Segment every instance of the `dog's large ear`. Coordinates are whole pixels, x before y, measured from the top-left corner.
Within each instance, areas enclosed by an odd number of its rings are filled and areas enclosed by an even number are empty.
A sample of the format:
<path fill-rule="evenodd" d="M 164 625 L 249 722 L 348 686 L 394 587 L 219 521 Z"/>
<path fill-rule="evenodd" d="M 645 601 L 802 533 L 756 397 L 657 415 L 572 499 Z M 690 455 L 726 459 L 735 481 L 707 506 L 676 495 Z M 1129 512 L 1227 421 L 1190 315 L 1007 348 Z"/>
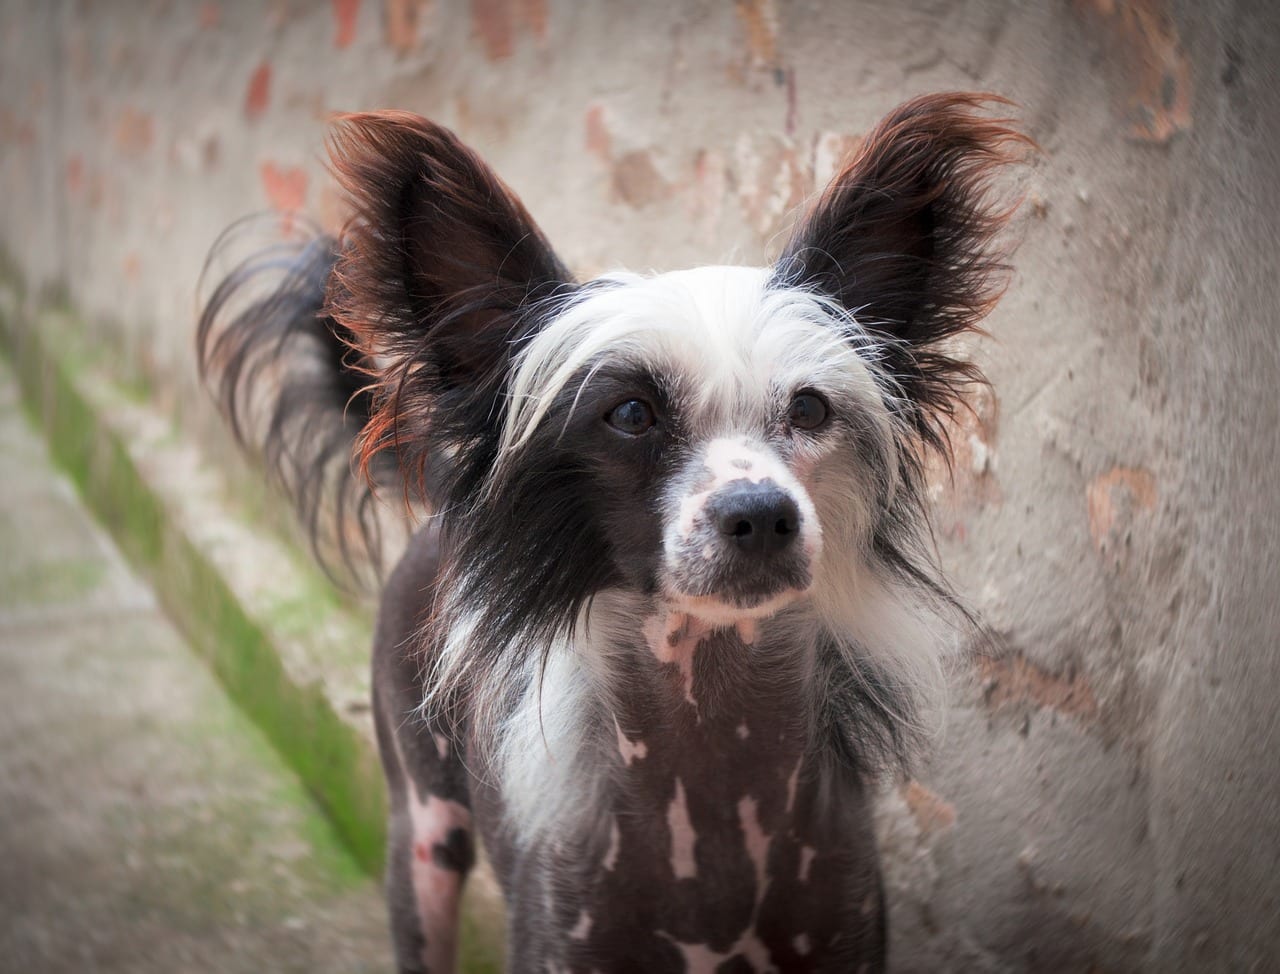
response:
<path fill-rule="evenodd" d="M 1002 122 L 979 113 L 989 103 L 1007 103 L 995 96 L 953 93 L 922 96 L 897 108 L 866 135 L 855 154 L 796 228 L 776 267 L 776 282 L 809 288 L 838 302 L 871 334 L 884 338 L 881 362 L 899 384 L 903 400 L 897 403 L 925 443 L 941 448 L 946 438 L 937 420 L 953 412 L 964 383 L 982 378 L 976 367 L 948 355 L 944 340 L 975 327 L 1004 292 L 1005 255 L 994 248 L 993 239 L 1013 208 L 997 209 L 988 197 L 992 175 L 1031 141 Z"/>
<path fill-rule="evenodd" d="M 355 212 L 343 233 L 341 254 L 330 283 L 328 310 L 354 337 L 362 361 L 377 363 L 372 372 L 374 411 L 361 437 L 361 459 L 365 464 L 382 449 L 393 448 L 406 474 L 424 473 L 428 452 L 451 446 L 470 448 L 486 441 L 501 424 L 502 393 L 513 349 L 537 329 L 548 306 L 573 288 L 571 277 L 517 197 L 478 156 L 448 130 L 410 112 L 377 112 L 341 116 L 332 131 L 329 149 L 334 171 Z"/>

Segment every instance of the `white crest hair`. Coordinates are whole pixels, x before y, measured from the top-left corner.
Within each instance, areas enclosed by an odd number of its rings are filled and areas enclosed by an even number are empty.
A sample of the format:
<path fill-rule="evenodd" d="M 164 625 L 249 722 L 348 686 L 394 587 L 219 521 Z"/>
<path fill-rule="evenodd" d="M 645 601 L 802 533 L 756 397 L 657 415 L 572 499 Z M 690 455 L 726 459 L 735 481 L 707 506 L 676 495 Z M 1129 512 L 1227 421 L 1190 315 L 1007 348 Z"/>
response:
<path fill-rule="evenodd" d="M 839 386 L 869 404 L 882 402 L 893 386 L 891 378 L 879 373 L 877 347 L 883 344 L 834 302 L 804 288 L 769 288 L 770 268 L 710 266 L 646 277 L 624 271 L 603 276 L 535 335 L 514 359 L 509 405 L 498 454 L 508 456 L 530 439 L 555 399 L 575 376 L 587 369 L 581 387 L 605 361 L 670 366 L 696 380 L 700 405 L 755 387 L 789 369 L 809 377 L 821 372 L 838 378 Z"/>

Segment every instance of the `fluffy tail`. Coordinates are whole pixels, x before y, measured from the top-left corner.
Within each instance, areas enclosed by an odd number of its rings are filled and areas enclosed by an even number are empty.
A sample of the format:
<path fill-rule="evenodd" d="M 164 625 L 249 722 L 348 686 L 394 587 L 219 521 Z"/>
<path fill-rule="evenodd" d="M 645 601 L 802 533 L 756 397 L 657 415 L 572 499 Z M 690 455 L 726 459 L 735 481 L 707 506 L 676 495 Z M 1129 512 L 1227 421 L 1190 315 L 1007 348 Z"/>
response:
<path fill-rule="evenodd" d="M 362 476 L 352 469 L 352 445 L 371 415 L 372 401 L 367 384 L 372 365 L 351 348 L 349 332 L 324 311 L 330 275 L 339 255 L 339 242 L 304 221 L 257 215 L 234 224 L 215 242 L 202 274 L 202 308 L 195 342 L 201 376 L 211 389 L 239 444 L 262 460 L 270 475 L 289 494 L 319 562 L 331 576 L 360 579 L 380 569 L 386 529 L 380 518 L 373 488 L 399 484 L 398 462 L 390 449 Z M 205 298 L 203 281 L 218 281 Z"/>

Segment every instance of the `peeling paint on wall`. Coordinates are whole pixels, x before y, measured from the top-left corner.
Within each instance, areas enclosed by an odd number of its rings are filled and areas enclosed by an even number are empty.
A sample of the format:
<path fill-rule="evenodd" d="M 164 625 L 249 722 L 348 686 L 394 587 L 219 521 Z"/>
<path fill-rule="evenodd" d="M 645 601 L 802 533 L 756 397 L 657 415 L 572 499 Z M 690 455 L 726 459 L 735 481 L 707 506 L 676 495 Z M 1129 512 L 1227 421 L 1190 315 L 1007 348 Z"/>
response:
<path fill-rule="evenodd" d="M 250 121 L 257 121 L 266 111 L 269 105 L 271 94 L 272 69 L 269 63 L 264 62 L 258 66 L 250 77 L 246 87 L 244 102 L 244 115 Z"/>
<path fill-rule="evenodd" d="M 1181 47 L 1177 27 L 1163 0 L 1076 0 L 1076 8 L 1093 27 L 1102 41 L 1118 77 L 1117 110 L 1126 122 L 1130 136 L 1141 141 L 1164 143 L 1191 124 L 1191 83 L 1189 62 Z"/>
<path fill-rule="evenodd" d="M 1089 483 L 1087 490 L 1087 506 L 1090 536 L 1097 551 L 1118 558 L 1126 537 L 1139 513 L 1153 511 L 1157 498 L 1156 482 L 1153 475 L 1145 469 L 1116 467 L 1097 477 Z"/>
<path fill-rule="evenodd" d="M 105 344 L 124 333 L 142 372 L 202 430 L 222 426 L 186 395 L 194 381 L 189 324 L 195 282 L 211 241 L 228 223 L 256 209 L 308 213 L 333 233 L 349 214 L 321 164 L 328 111 L 404 107 L 447 123 L 511 182 L 575 271 L 762 262 L 775 253 L 798 208 L 828 183 L 882 113 L 914 93 L 959 88 L 1004 92 L 1044 151 L 997 187 L 997 197 L 1029 201 L 1009 230 L 1018 243 L 1011 289 L 987 324 L 992 337 L 965 342 L 993 381 L 951 425 L 955 472 L 930 471 L 939 555 L 958 590 L 996 634 L 1004 654 L 960 665 L 935 755 L 913 786 L 888 786 L 886 863 L 895 964 L 906 970 L 1085 970 L 1104 957 L 1110 971 L 1265 967 L 1276 954 L 1274 864 L 1263 860 L 1279 799 L 1266 796 L 1280 662 L 1276 649 L 1280 514 L 1275 490 L 1280 279 L 1271 266 L 1280 208 L 1275 118 L 1280 117 L 1280 6 L 1261 0 L 1074 0 L 1070 3 L 713 3 L 583 4 L 562 0 L 299 0 L 77 3 L 67 0 L 12 0 L 0 7 L 0 235 L 31 289 L 62 285 Z M 146 36 L 126 29 L 125 10 L 147 25 Z"/>
<path fill-rule="evenodd" d="M 385 0 L 384 13 L 386 44 L 398 55 L 408 55 L 418 48 L 429 31 L 429 24 L 434 12 L 434 0 Z"/>
<path fill-rule="evenodd" d="M 977 660 L 978 671 L 983 683 L 983 699 L 989 709 L 997 711 L 1029 705 L 1038 708 L 1047 708 L 1090 724 L 1098 715 L 1098 705 L 1091 687 L 1082 674 L 1063 676 L 1051 673 L 1031 662 L 1019 651 L 1003 657 L 980 656 Z"/>
<path fill-rule="evenodd" d="M 950 829 L 956 823 L 956 811 L 954 806 L 915 780 L 911 780 L 902 789 L 902 796 L 922 835 L 928 835 Z"/>
<path fill-rule="evenodd" d="M 753 138 L 745 134 L 736 141 L 733 160 L 739 202 L 749 226 L 766 239 L 784 227 L 793 211 L 809 194 L 812 181 L 807 159 L 803 159 L 794 141 L 782 135 L 767 135 Z"/>
<path fill-rule="evenodd" d="M 114 140 L 117 147 L 125 154 L 131 156 L 140 156 L 150 149 L 154 141 L 154 121 L 152 116 L 127 105 L 119 114 L 114 131 Z"/>
<path fill-rule="evenodd" d="M 283 167 L 272 161 L 266 161 L 260 165 L 260 181 L 269 206 L 284 213 L 300 212 L 304 209 L 307 195 L 308 179 L 307 173 L 301 167 Z"/>
<path fill-rule="evenodd" d="M 774 69 L 778 64 L 777 38 L 779 22 L 774 0 L 735 0 L 734 9 L 745 31 L 745 42 L 752 68 Z"/>
<path fill-rule="evenodd" d="M 334 21 L 334 47 L 340 51 L 348 47 L 355 41 L 360 5 L 360 0 L 332 0 L 332 6 Z"/>

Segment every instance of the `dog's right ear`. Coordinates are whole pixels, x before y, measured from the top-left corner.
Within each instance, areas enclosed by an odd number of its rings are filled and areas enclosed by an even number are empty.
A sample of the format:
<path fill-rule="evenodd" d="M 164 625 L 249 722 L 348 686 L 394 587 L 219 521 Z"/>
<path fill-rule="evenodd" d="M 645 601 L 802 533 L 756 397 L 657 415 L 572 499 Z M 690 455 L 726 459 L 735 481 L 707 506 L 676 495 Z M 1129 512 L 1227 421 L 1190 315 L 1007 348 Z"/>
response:
<path fill-rule="evenodd" d="M 1018 160 L 1033 143 L 1005 120 L 987 117 L 982 109 L 1008 103 L 995 96 L 967 93 L 943 93 L 921 96 L 898 107 L 869 132 L 849 161 L 797 226 L 776 268 L 777 281 L 821 293 L 839 304 L 871 334 L 881 337 L 881 364 L 899 388 L 893 404 L 925 443 L 943 450 L 947 438 L 939 419 L 953 413 L 967 382 L 982 379 L 976 367 L 953 356 L 947 341 L 976 327 L 1002 294 L 1007 274 L 1007 253 L 994 241 L 1014 208 L 996 205 L 991 195 L 993 179 L 1006 165 Z"/>
<path fill-rule="evenodd" d="M 329 285 L 328 310 L 355 338 L 361 361 L 372 362 L 373 412 L 359 443 L 363 466 L 382 449 L 394 448 L 405 474 L 423 475 L 428 452 L 444 445 L 471 447 L 502 423 L 503 390 L 513 350 L 539 327 L 548 307 L 573 290 L 573 280 L 517 197 L 478 156 L 448 130 L 412 113 L 388 112 L 350 114 L 338 118 L 329 141 L 333 169 L 355 212 L 343 235 L 341 253 Z"/>

